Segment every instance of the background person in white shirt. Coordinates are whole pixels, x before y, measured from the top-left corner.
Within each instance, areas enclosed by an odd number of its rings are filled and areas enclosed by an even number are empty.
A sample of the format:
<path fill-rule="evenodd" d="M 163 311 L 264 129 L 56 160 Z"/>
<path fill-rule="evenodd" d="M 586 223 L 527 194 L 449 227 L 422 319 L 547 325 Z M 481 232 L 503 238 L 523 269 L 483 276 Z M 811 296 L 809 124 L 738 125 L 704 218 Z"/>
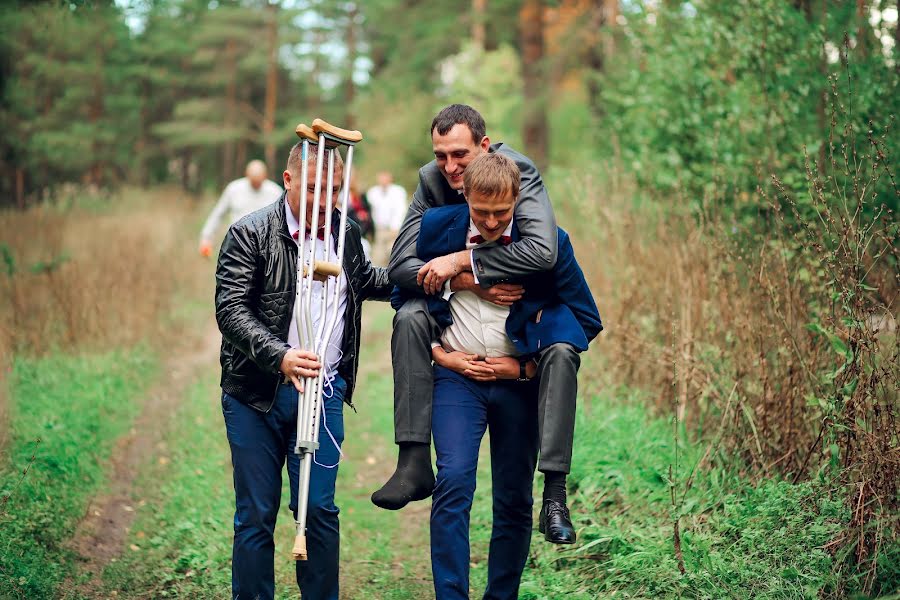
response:
<path fill-rule="evenodd" d="M 262 161 L 254 160 L 248 163 L 245 172 L 245 177 L 233 181 L 227 185 L 220 198 L 208 217 L 201 231 L 199 251 L 202 256 L 209 257 L 212 251 L 212 237 L 226 215 L 228 215 L 228 225 L 232 224 L 244 216 L 272 203 L 281 197 L 282 189 L 279 185 L 267 178 L 267 167 Z"/>
<path fill-rule="evenodd" d="M 375 248 L 373 254 L 373 262 L 382 265 L 387 265 L 393 243 L 397 236 L 407 211 L 407 194 L 404 188 L 394 183 L 391 173 L 384 171 L 377 174 L 377 184 L 368 190 L 366 197 L 371 208 L 372 216 L 375 227 Z"/>

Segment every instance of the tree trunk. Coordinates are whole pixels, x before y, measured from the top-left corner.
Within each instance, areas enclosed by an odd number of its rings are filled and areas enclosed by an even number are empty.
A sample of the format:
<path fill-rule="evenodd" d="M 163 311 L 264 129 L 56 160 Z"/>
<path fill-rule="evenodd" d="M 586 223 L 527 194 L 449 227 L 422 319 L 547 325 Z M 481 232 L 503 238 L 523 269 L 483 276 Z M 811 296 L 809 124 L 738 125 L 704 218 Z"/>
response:
<path fill-rule="evenodd" d="M 856 5 L 857 33 L 857 50 L 863 58 L 868 55 L 870 43 L 869 36 L 868 12 L 865 0 L 857 0 Z"/>
<path fill-rule="evenodd" d="M 798 10 L 803 12 L 808 22 L 812 22 L 812 0 L 794 0 L 794 7 Z"/>
<path fill-rule="evenodd" d="M 25 171 L 23 167 L 15 167 L 15 179 L 16 201 L 17 208 L 20 210 L 25 210 Z"/>
<path fill-rule="evenodd" d="M 900 74 L 900 0 L 897 1 L 896 6 L 898 18 L 895 24 L 894 39 L 895 70 Z"/>
<path fill-rule="evenodd" d="M 484 50 L 486 41 L 485 17 L 487 0 L 472 0 L 472 12 L 471 35 L 472 40 L 479 49 Z"/>
<path fill-rule="evenodd" d="M 307 104 L 309 112 L 309 120 L 320 117 L 319 113 L 322 101 L 320 83 L 319 83 L 322 66 L 321 48 L 325 40 L 325 36 L 321 30 L 316 30 L 313 35 L 312 68 L 309 77 L 309 83 L 303 87 L 309 95 L 307 99 Z"/>
<path fill-rule="evenodd" d="M 230 75 L 226 87 L 226 103 L 225 126 L 227 128 L 235 124 L 236 116 L 237 90 L 236 61 L 236 45 L 234 41 L 229 39 L 226 44 L 225 55 L 225 70 Z M 235 143 L 234 139 L 227 139 L 223 147 L 223 160 L 222 173 L 223 181 L 219 181 L 221 185 L 233 179 L 234 167 Z"/>
<path fill-rule="evenodd" d="M 348 21 L 346 35 L 347 61 L 347 69 L 345 85 L 345 93 L 344 104 L 346 108 L 345 121 L 344 127 L 348 129 L 354 129 L 355 125 L 355 118 L 353 110 L 353 104 L 355 97 L 355 86 L 353 78 L 357 55 L 356 34 L 356 23 L 358 12 L 358 6 L 354 3 L 348 7 Z"/>
<path fill-rule="evenodd" d="M 822 142 L 818 152 L 818 172 L 822 174 L 826 173 L 827 145 L 826 141 L 829 137 L 829 124 L 827 116 L 827 103 L 829 95 L 828 85 L 824 84 L 818 96 L 816 110 L 818 125 Z M 828 58 L 823 44 L 820 50 L 819 62 L 820 82 L 826 82 L 828 78 Z M 806 8 L 805 13 L 807 21 L 811 28 L 815 25 L 812 11 L 811 0 L 805 0 Z M 822 23 L 827 23 L 827 0 L 822 0 Z"/>
<path fill-rule="evenodd" d="M 265 146 L 265 159 L 268 169 L 274 168 L 276 148 L 273 138 L 275 123 L 277 100 L 277 86 L 278 82 L 277 71 L 278 36 L 278 4 L 273 2 L 267 5 L 267 35 L 268 47 L 267 70 L 264 113 L 262 133 Z"/>
<path fill-rule="evenodd" d="M 526 151 L 539 169 L 543 170 L 547 167 L 548 144 L 548 126 L 546 110 L 547 100 L 545 81 L 542 71 L 542 65 L 544 53 L 543 24 L 543 3 L 539 0 L 525 0 L 519 12 L 520 51 L 522 60 L 524 92 L 523 129 L 523 139 Z"/>
<path fill-rule="evenodd" d="M 92 152 L 94 159 L 88 172 L 88 183 L 99 187 L 103 182 L 105 149 L 101 140 L 101 123 L 105 110 L 105 49 L 101 37 L 97 41 L 98 58 L 96 66 L 96 76 L 93 86 L 94 90 L 93 97 L 89 110 L 89 118 L 92 128 Z"/>
<path fill-rule="evenodd" d="M 605 69 L 605 64 L 612 56 L 615 50 L 615 42 L 613 30 L 618 12 L 618 0 L 594 0 L 591 7 L 589 20 L 586 65 L 590 68 L 587 77 L 587 85 L 589 109 L 596 119 L 601 118 L 603 113 L 600 100 L 601 88 L 600 78 Z"/>

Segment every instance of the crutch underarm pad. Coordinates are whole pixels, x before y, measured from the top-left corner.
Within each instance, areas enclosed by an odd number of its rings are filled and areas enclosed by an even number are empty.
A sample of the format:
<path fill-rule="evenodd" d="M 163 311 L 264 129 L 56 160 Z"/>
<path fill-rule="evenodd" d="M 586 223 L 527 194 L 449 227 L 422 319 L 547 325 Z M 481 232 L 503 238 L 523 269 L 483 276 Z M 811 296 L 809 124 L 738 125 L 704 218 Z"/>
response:
<path fill-rule="evenodd" d="M 332 125 L 321 119 L 316 118 L 313 122 L 311 127 L 316 134 L 325 134 L 326 137 L 343 144 L 348 145 L 356 144 L 362 140 L 362 135 L 360 131 L 342 129 Z"/>
<path fill-rule="evenodd" d="M 306 139 L 312 143 L 318 143 L 318 137 L 311 127 L 303 123 L 297 125 L 295 130 L 296 134 L 302 139 Z"/>

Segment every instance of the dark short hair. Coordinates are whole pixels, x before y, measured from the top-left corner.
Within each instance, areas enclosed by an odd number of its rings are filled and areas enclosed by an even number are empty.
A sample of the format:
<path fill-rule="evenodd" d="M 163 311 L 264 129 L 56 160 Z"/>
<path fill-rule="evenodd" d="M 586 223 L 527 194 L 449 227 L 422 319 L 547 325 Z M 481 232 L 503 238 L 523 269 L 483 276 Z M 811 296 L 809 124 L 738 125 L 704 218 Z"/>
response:
<path fill-rule="evenodd" d="M 433 119 L 429 133 L 430 136 L 436 128 L 439 135 L 445 135 L 455 124 L 463 124 L 468 127 L 472 135 L 474 144 L 479 144 L 486 134 L 486 124 L 481 114 L 476 110 L 470 106 L 463 104 L 452 104 L 441 110 Z"/>
<path fill-rule="evenodd" d="M 302 158 L 302 149 L 303 141 L 296 143 L 291 149 L 287 163 L 287 169 L 296 174 L 300 173 Z M 317 156 L 318 144 L 309 143 L 309 161 L 310 165 L 314 165 L 317 160 Z M 335 157 L 335 170 L 339 169 L 343 170 L 343 162 L 340 151 L 338 150 Z M 325 164 L 327 168 L 327 152 L 325 156 L 326 162 Z"/>

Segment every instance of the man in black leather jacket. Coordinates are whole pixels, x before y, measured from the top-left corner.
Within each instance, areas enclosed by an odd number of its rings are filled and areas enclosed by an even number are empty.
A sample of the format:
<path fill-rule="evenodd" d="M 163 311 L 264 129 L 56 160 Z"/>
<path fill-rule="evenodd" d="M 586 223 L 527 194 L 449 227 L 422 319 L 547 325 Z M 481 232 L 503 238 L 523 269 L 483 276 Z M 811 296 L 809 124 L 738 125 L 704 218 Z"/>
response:
<path fill-rule="evenodd" d="M 300 189 L 301 143 L 292 148 L 283 176 L 285 192 L 280 200 L 241 219 L 230 228 L 220 250 L 216 274 L 216 318 L 223 337 L 220 361 L 222 366 L 222 406 L 232 457 L 236 503 L 232 574 L 233 598 L 274 598 L 274 527 L 280 501 L 282 469 L 287 461 L 291 492 L 290 509 L 296 512 L 299 457 L 293 453 L 296 435 L 297 399 L 301 376 L 314 376 L 324 367 L 327 383 L 320 432 L 321 445 L 315 456 L 310 482 L 307 528 L 309 561 L 297 561 L 297 581 L 304 599 L 325 600 L 338 599 L 339 522 L 333 494 L 343 432 L 343 402 L 351 405 L 359 358 L 362 300 L 371 299 L 387 300 L 391 289 L 385 269 L 373 267 L 364 254 L 358 226 L 348 219 L 342 265 L 338 322 L 323 357 L 299 349 L 293 315 L 297 269 L 300 193 L 307 193 L 307 224 L 311 223 L 314 183 L 311 175 L 307 191 Z M 339 160 L 333 190 L 322 189 L 318 234 L 323 234 L 325 201 L 330 192 L 335 200 L 342 180 Z M 338 240 L 339 217 L 336 210 L 332 220 L 332 240 Z M 309 170 L 313 174 L 316 161 L 315 145 L 310 146 Z M 313 302 L 314 330 L 322 309 Z M 319 259 L 327 259 L 321 242 Z"/>

